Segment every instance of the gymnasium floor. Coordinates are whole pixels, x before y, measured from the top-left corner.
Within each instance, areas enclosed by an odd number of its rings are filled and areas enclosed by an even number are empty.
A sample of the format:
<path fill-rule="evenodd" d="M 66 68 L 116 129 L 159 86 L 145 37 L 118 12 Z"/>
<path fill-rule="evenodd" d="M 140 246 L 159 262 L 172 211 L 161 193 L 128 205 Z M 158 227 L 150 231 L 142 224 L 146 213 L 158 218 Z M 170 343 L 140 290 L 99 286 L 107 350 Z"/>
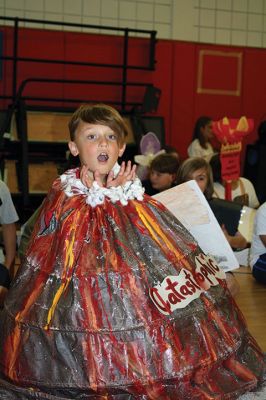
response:
<path fill-rule="evenodd" d="M 241 266 L 240 268 L 234 271 L 236 278 L 240 285 L 240 293 L 236 296 L 236 301 L 244 315 L 246 319 L 249 329 L 252 334 L 256 339 L 258 343 L 264 352 L 266 352 L 266 287 L 256 282 L 252 276 L 250 268 Z"/>

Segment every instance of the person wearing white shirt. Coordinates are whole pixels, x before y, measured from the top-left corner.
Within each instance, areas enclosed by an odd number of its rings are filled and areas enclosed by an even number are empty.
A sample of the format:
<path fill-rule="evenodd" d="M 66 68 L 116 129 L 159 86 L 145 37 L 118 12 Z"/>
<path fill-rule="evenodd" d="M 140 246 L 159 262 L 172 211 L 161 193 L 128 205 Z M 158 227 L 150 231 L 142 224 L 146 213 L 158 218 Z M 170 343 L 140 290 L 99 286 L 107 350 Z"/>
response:
<path fill-rule="evenodd" d="M 210 141 L 213 137 L 212 122 L 212 118 L 205 116 L 201 116 L 196 122 L 194 129 L 193 138 L 191 143 L 188 148 L 188 157 L 202 157 L 208 161 L 212 156 L 215 153 L 212 145 Z"/>
<path fill-rule="evenodd" d="M 232 180 L 231 185 L 231 195 L 232 201 L 242 205 L 248 206 L 255 209 L 259 207 L 260 203 L 259 203 L 255 189 L 251 181 L 243 177 L 239 177 L 238 179 Z M 214 183 L 213 186 L 214 190 L 213 197 L 225 199 L 225 188 L 224 183 L 221 176 L 221 163 L 220 159 L 219 154 L 215 154 L 210 160 L 210 164 L 212 169 Z"/>
<path fill-rule="evenodd" d="M 238 180 L 232 181 L 232 200 L 248 206 L 252 208 L 259 208 L 259 203 L 253 184 L 247 179 L 241 176 Z M 214 182 L 214 196 L 221 199 L 225 199 L 225 188 L 222 184 L 218 182 Z"/>

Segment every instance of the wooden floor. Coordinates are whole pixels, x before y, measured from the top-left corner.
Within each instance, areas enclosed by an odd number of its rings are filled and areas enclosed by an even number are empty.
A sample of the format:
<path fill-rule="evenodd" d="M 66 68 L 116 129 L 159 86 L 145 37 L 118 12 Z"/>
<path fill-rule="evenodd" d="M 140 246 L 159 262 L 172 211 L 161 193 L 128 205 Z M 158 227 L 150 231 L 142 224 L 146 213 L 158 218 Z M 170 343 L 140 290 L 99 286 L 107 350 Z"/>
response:
<path fill-rule="evenodd" d="M 240 293 L 237 295 L 236 300 L 237 303 L 244 315 L 246 319 L 249 330 L 255 338 L 260 346 L 265 353 L 266 351 L 266 286 L 260 284 L 256 282 L 252 276 L 250 268 L 246 267 L 240 267 L 238 270 L 234 271 L 236 278 L 240 285 Z"/>

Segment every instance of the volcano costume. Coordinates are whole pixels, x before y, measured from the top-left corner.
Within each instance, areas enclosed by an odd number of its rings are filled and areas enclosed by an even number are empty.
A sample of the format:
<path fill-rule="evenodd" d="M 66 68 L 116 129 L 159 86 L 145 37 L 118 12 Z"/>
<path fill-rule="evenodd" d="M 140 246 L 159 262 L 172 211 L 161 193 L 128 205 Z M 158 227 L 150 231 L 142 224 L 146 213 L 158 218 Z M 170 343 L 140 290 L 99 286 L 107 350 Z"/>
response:
<path fill-rule="evenodd" d="M 199 274 L 195 260 L 205 257 L 195 241 L 187 231 L 163 205 L 145 195 L 138 179 L 122 188 L 101 188 L 95 183 L 89 190 L 79 180 L 79 169 L 68 171 L 55 181 L 47 197 L 34 229 L 25 260 L 19 271 L 5 302 L 0 335 L 1 349 L 1 361 L 0 398 L 11 400 L 42 399 L 94 399 L 133 400 L 235 399 L 242 393 L 254 388 L 261 381 L 265 366 L 260 349 L 246 328 L 242 315 L 228 291 L 225 280 L 214 277 L 215 265 L 211 263 Z M 171 289 L 167 302 L 159 295 L 159 284 L 167 278 L 166 290 Z M 180 275 L 185 276 L 184 284 L 177 289 L 177 281 Z M 198 290 L 199 295 L 185 306 L 180 304 L 195 295 Z M 214 282 L 215 278 L 219 284 L 203 288 L 207 281 Z"/>

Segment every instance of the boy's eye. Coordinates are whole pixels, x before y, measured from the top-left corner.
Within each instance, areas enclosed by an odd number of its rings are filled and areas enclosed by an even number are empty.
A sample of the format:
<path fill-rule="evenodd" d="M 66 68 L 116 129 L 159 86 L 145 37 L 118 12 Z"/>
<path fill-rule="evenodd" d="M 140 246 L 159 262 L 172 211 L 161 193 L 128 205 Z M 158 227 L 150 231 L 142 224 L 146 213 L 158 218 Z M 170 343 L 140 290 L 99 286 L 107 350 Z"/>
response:
<path fill-rule="evenodd" d="M 115 141 L 117 140 L 117 136 L 114 134 L 109 134 L 108 137 L 110 140 Z"/>
<path fill-rule="evenodd" d="M 96 137 L 96 135 L 94 134 L 88 134 L 87 137 L 89 140 L 94 140 Z"/>

